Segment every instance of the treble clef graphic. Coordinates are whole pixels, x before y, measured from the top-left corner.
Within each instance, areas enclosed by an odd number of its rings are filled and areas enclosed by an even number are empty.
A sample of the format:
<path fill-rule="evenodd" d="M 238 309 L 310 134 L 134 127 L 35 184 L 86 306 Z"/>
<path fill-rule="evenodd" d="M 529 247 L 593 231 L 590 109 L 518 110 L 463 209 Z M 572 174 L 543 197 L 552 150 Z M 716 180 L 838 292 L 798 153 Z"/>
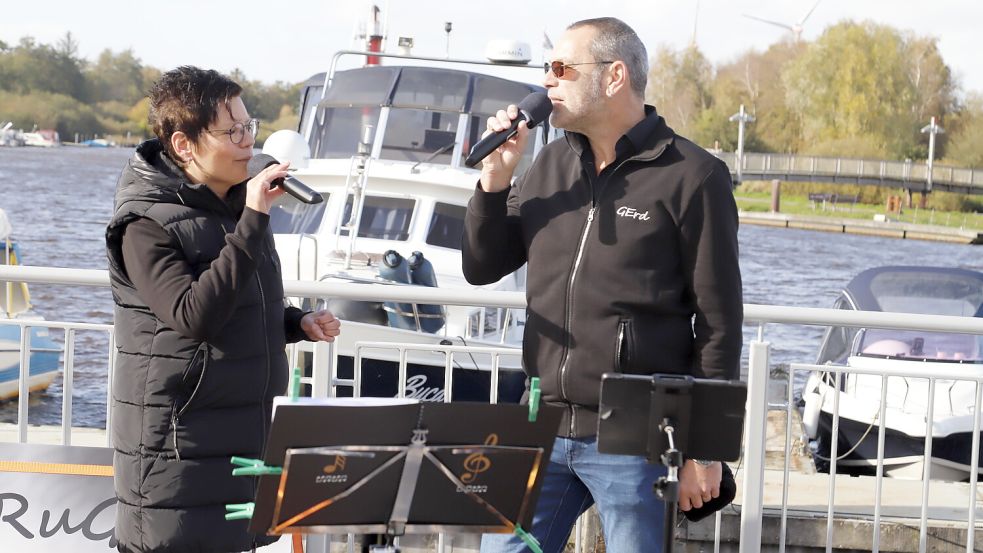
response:
<path fill-rule="evenodd" d="M 474 481 L 478 474 L 485 472 L 491 467 L 492 463 L 490 459 L 480 452 L 468 455 L 464 461 L 463 465 L 466 472 L 461 477 L 462 483 L 468 484 Z M 497 445 L 498 441 L 498 435 L 493 433 L 486 438 L 484 445 L 491 446 Z"/>

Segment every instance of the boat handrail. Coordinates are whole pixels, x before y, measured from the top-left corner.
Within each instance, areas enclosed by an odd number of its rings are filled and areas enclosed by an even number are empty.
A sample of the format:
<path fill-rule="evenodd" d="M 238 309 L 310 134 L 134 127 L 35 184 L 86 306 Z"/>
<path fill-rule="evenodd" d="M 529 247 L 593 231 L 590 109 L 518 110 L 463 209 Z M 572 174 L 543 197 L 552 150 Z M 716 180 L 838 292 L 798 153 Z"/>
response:
<path fill-rule="evenodd" d="M 303 244 L 305 240 L 312 240 L 314 245 L 312 280 L 319 280 L 318 271 L 318 260 L 320 259 L 319 250 L 319 241 L 317 235 L 309 233 L 300 233 L 298 236 L 296 257 L 297 261 L 297 270 L 296 274 L 298 279 L 302 279 L 302 269 L 301 262 L 302 258 Z"/>

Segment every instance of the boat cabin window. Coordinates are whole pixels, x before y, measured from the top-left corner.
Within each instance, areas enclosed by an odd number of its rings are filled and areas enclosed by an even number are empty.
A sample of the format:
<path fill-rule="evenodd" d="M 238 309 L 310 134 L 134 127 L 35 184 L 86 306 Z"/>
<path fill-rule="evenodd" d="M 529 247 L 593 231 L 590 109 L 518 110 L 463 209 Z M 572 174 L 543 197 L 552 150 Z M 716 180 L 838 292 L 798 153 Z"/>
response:
<path fill-rule="evenodd" d="M 270 226 L 274 234 L 313 234 L 317 232 L 324 213 L 325 207 L 328 203 L 329 193 L 322 193 L 323 202 L 316 204 L 306 204 L 288 195 L 281 196 L 278 201 L 270 210 Z"/>
<path fill-rule="evenodd" d="M 821 364 L 831 363 L 838 364 L 845 362 L 850 353 L 854 339 L 859 329 L 855 327 L 832 326 L 827 329 L 816 363 Z M 833 309 L 854 310 L 849 301 L 845 296 L 841 295 L 834 305 Z"/>
<path fill-rule="evenodd" d="M 358 142 L 362 134 L 362 130 L 365 125 L 376 125 L 381 110 L 377 107 L 340 107 L 324 109 L 321 114 L 321 124 L 315 126 L 312 136 L 311 150 L 313 158 L 349 157 L 357 153 Z"/>
<path fill-rule="evenodd" d="M 388 240 L 397 240 L 404 241 L 408 239 L 411 220 L 415 205 L 415 200 L 404 198 L 395 198 L 376 196 L 367 196 L 364 200 L 359 226 L 358 237 Z M 349 222 L 352 212 L 353 196 L 349 195 L 345 205 L 342 223 Z M 339 233 L 343 236 L 348 236 L 348 230 L 343 228 Z"/>
<path fill-rule="evenodd" d="M 299 132 L 304 133 L 311 123 L 310 119 L 315 113 L 315 108 L 321 97 L 321 92 L 324 86 L 318 85 L 308 85 L 302 90 L 301 108 L 300 112 L 303 118 L 299 123 Z M 323 75 L 321 79 L 323 83 Z"/>
<path fill-rule="evenodd" d="M 379 158 L 415 162 L 426 160 L 433 163 L 450 164 L 459 118 L 459 113 L 443 112 L 418 109 L 394 109 L 390 111 Z M 436 153 L 443 150 L 440 154 Z"/>
<path fill-rule="evenodd" d="M 462 206 L 436 202 L 433 215 L 430 221 L 426 238 L 426 243 L 432 245 L 460 250 L 464 227 L 464 220 L 466 208 Z"/>

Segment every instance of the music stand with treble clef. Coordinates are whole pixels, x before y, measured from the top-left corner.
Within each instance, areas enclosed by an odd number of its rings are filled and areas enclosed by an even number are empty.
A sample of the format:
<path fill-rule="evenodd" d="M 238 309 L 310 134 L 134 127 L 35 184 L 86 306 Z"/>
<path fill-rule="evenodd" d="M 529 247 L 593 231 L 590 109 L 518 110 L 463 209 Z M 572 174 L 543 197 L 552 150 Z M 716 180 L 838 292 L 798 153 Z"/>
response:
<path fill-rule="evenodd" d="M 261 474 L 249 530 L 255 533 L 282 534 L 386 534 L 390 543 L 372 550 L 379 553 L 398 552 L 398 537 L 405 534 L 456 533 L 516 533 L 526 538 L 540 486 L 563 409 L 541 405 L 533 422 L 528 406 L 473 403 L 423 403 L 413 400 L 338 399 L 279 402 L 275 409 L 264 462 L 267 467 L 283 467 L 280 473 Z"/>

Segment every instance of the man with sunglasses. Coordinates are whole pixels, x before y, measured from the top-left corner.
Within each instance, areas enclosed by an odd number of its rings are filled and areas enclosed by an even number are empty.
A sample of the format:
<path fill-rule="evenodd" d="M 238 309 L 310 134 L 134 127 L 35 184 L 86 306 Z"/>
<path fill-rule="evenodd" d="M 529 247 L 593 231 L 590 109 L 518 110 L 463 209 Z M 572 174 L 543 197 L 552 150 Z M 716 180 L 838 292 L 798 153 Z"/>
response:
<path fill-rule="evenodd" d="M 561 552 L 576 518 L 595 502 L 599 509 L 608 553 L 661 550 L 664 507 L 652 492 L 652 484 L 665 470 L 640 457 L 598 454 L 596 440 L 601 375 L 610 371 L 638 374 L 679 373 L 712 378 L 737 378 L 742 342 L 742 289 L 738 263 L 737 214 L 728 167 L 701 148 L 675 133 L 644 99 L 648 56 L 636 33 L 619 19 L 601 18 L 572 23 L 553 50 L 554 61 L 547 64 L 544 82 L 553 105 L 551 124 L 566 131 L 564 138 L 547 144 L 526 173 L 512 185 L 511 181 L 529 134 L 523 121 L 516 136 L 483 160 L 480 181 L 467 211 L 463 249 L 464 274 L 472 284 L 492 283 L 527 263 L 527 308 L 523 355 L 526 372 L 540 377 L 544 401 L 566 409 L 530 531 L 548 553 Z M 720 492 L 721 464 L 688 460 L 680 473 L 680 509 L 699 508 Z M 484 553 L 528 551 L 516 536 L 486 535 L 481 545 Z M 488 133 L 508 128 L 517 115 L 516 106 L 509 106 L 487 121 Z"/>

